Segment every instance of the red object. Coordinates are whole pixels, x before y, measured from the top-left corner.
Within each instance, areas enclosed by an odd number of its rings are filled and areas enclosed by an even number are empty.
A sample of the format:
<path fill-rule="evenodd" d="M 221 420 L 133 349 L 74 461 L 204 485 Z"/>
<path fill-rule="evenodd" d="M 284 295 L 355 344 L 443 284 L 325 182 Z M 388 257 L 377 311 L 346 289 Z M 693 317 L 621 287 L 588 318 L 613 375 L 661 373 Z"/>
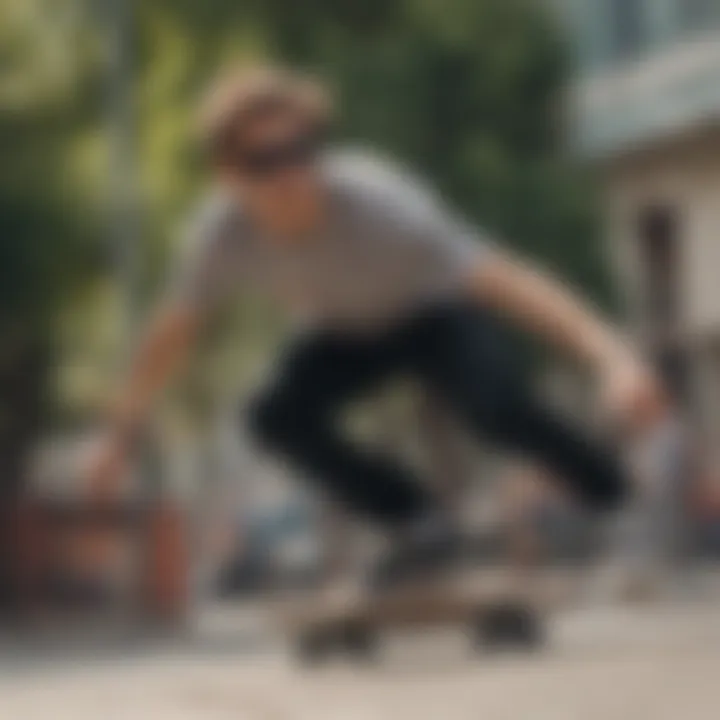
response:
<path fill-rule="evenodd" d="M 145 572 L 143 598 L 145 609 L 151 617 L 166 620 L 180 620 L 186 615 L 189 585 L 189 554 L 186 521 L 180 509 L 171 503 L 163 502 L 151 510 L 148 518 Z"/>
<path fill-rule="evenodd" d="M 187 543 L 187 524 L 180 507 L 162 500 L 150 507 L 116 507 L 99 509 L 90 504 L 57 505 L 34 498 L 21 498 L 0 509 L 0 585 L 15 609 L 23 614 L 34 614 L 43 608 L 51 609 L 52 602 L 47 593 L 49 579 L 66 569 L 87 571 L 100 570 L 117 556 L 112 550 L 125 542 L 135 546 L 142 559 L 138 574 L 131 580 L 139 610 L 153 620 L 172 624 L 185 618 L 188 607 L 189 571 L 189 555 Z"/>
<path fill-rule="evenodd" d="M 41 601 L 43 579 L 49 561 L 48 550 L 50 543 L 46 525 L 43 521 L 41 509 L 31 499 L 19 498 L 3 510 L 3 563 L 12 605 L 20 612 L 31 612 L 38 607 Z"/>

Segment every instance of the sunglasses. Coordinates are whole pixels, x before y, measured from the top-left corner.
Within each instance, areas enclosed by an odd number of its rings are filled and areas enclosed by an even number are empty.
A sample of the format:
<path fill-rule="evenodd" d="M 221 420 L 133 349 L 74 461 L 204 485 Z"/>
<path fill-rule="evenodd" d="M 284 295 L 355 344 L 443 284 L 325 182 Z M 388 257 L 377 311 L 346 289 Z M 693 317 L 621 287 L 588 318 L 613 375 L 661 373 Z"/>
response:
<path fill-rule="evenodd" d="M 303 133 L 286 141 L 263 147 L 247 148 L 238 153 L 235 164 L 238 170 L 244 174 L 258 178 L 266 178 L 287 169 L 305 166 L 313 162 L 319 153 L 325 142 L 324 133 L 314 131 Z"/>

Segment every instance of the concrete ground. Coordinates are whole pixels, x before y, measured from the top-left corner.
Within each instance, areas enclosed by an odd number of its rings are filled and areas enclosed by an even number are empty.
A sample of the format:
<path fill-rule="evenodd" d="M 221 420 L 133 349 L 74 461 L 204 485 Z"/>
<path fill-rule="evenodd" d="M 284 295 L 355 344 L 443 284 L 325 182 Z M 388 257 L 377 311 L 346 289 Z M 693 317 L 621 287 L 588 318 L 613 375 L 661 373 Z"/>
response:
<path fill-rule="evenodd" d="M 720 608 L 709 604 L 579 610 L 553 620 L 553 642 L 546 652 L 533 656 L 473 657 L 461 632 L 437 632 L 423 636 L 389 638 L 378 663 L 371 667 L 355 667 L 341 663 L 310 671 L 298 669 L 288 658 L 279 640 L 257 643 L 245 637 L 232 638 L 229 627 L 242 625 L 241 617 L 203 642 L 191 642 L 107 652 L 93 657 L 91 653 L 70 652 L 43 659 L 31 655 L 13 658 L 7 655 L 0 665 L 0 718 L 75 720 L 459 720 L 636 720 L 708 720 L 717 716 L 720 703 Z M 243 621 L 256 628 L 254 618 Z"/>

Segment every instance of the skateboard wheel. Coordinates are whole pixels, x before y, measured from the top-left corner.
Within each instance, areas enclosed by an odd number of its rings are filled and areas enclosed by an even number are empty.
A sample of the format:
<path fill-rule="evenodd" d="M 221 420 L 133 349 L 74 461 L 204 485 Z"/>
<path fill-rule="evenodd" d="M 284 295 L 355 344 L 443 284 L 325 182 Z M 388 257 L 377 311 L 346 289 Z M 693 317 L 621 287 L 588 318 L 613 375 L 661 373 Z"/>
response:
<path fill-rule="evenodd" d="M 295 655 L 302 665 L 316 665 L 325 661 L 329 658 L 336 646 L 335 639 L 332 634 L 325 629 L 313 628 L 304 631 L 295 639 Z"/>
<path fill-rule="evenodd" d="M 372 627 L 362 623 L 348 623 L 340 631 L 341 636 L 339 639 L 343 650 L 346 654 L 355 659 L 368 661 L 374 658 L 377 650 L 377 637 Z"/>
<path fill-rule="evenodd" d="M 481 612 L 476 622 L 475 635 L 478 647 L 484 648 L 517 647 L 527 649 L 537 649 L 543 644 L 543 634 L 540 619 L 532 609 L 526 606 L 513 604 L 499 604 Z"/>

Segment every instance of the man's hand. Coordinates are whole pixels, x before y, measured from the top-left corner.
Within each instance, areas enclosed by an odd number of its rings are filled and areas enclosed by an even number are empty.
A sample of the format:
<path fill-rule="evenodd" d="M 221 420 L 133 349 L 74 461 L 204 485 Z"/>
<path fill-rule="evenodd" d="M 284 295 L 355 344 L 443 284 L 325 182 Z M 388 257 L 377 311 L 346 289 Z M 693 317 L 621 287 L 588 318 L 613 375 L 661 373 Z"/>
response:
<path fill-rule="evenodd" d="M 121 495 L 135 435 L 144 422 L 152 406 L 165 383 L 186 356 L 196 334 L 198 319 L 194 313 L 181 307 L 164 306 L 156 314 L 145 334 L 128 375 L 117 394 L 118 399 L 110 416 L 110 426 L 96 441 L 86 457 L 82 471 L 90 493 L 96 500 L 109 501 Z"/>
<path fill-rule="evenodd" d="M 634 356 L 629 351 L 609 360 L 601 369 L 601 395 L 602 405 L 609 418 L 616 422 L 621 430 L 633 433 L 640 433 L 655 426 L 667 416 L 669 409 L 668 399 L 665 392 L 655 374 L 648 366 Z"/>

